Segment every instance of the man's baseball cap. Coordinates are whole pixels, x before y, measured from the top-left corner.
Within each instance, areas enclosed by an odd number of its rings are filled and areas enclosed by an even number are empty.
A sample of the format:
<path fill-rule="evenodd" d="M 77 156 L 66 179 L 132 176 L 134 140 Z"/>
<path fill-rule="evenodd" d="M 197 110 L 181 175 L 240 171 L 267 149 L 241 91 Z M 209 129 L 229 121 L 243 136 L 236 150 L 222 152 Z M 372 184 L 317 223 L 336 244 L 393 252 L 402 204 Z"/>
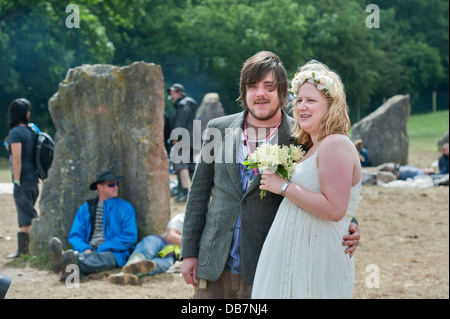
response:
<path fill-rule="evenodd" d="M 183 85 L 178 83 L 174 83 L 171 87 L 167 89 L 167 91 L 170 95 L 170 91 L 174 90 L 175 91 L 182 92 L 184 91 L 184 87 Z"/>

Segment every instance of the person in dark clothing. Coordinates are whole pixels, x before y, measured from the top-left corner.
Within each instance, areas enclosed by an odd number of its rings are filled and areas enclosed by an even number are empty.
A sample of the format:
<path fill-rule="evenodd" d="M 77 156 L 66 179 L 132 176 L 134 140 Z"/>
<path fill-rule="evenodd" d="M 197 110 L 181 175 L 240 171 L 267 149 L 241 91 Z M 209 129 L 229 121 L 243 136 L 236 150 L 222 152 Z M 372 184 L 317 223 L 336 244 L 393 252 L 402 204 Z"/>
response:
<path fill-rule="evenodd" d="M 171 158 L 178 176 L 181 185 L 175 202 L 186 202 L 190 184 L 190 176 L 193 172 L 195 168 L 195 164 L 193 160 L 193 123 L 197 109 L 198 103 L 193 99 L 185 94 L 183 85 L 176 83 L 166 90 L 176 110 L 172 125 L 172 129 L 171 139 L 174 145 L 181 142 L 181 147 L 172 147 L 171 154 Z M 187 149 L 189 150 L 188 159 L 186 155 L 182 153 Z M 184 129 L 182 132 L 176 129 Z M 181 148 L 181 156 L 178 154 Z M 184 148 L 187 144 L 189 147 Z M 189 133 L 189 137 L 185 135 Z"/>
<path fill-rule="evenodd" d="M 171 128 L 170 119 L 167 113 L 165 111 L 164 114 L 164 143 L 166 151 L 169 156 L 170 152 L 170 147 L 171 149 L 170 140 L 170 136 Z"/>
<path fill-rule="evenodd" d="M 438 164 L 439 170 L 439 174 L 449 174 L 449 143 L 445 143 L 442 147 L 442 154 L 439 159 Z"/>
<path fill-rule="evenodd" d="M 29 236 L 32 220 L 38 215 L 34 207 L 39 194 L 37 170 L 35 162 L 35 151 L 37 139 L 37 134 L 29 127 L 30 107 L 30 102 L 24 98 L 19 98 L 11 102 L 8 112 L 8 125 L 9 133 L 7 139 L 7 145 L 10 155 L 10 165 L 14 187 L 13 194 L 18 214 L 19 231 L 18 234 L 18 248 L 16 252 L 7 256 L 7 258 L 13 258 L 18 257 L 22 254 L 29 254 Z"/>

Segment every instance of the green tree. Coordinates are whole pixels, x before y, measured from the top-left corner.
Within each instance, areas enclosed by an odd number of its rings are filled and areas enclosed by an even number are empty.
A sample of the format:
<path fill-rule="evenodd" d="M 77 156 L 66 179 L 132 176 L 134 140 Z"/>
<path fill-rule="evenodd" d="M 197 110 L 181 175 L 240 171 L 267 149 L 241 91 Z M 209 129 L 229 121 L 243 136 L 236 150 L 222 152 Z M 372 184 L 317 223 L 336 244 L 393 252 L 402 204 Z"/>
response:
<path fill-rule="evenodd" d="M 0 126 L 0 136 L 7 136 L 6 121 L 7 107 L 12 99 L 26 96 L 32 103 L 32 120 L 45 130 L 51 130 L 52 126 L 47 107 L 48 99 L 56 92 L 68 69 L 82 64 L 109 63 L 123 66 L 139 60 L 161 64 L 166 85 L 176 82 L 183 83 L 190 94 L 200 102 L 206 92 L 218 92 L 227 114 L 239 111 L 236 100 L 239 94 L 239 73 L 244 60 L 260 50 L 271 50 L 279 55 L 291 78 L 299 65 L 314 58 L 328 65 L 340 74 L 346 87 L 352 121 L 363 117 L 383 100 L 397 94 L 423 95 L 435 90 L 448 90 L 449 43 L 448 0 L 399 0 L 395 1 L 379 0 L 380 28 L 368 29 L 365 24 L 368 14 L 365 10 L 370 0 L 139 0 L 130 1 L 110 0 L 86 0 L 72 1 L 80 8 L 80 28 L 66 28 L 65 21 L 69 14 L 64 10 L 70 2 L 21 0 L 17 1 L 0 0 L 0 114 L 3 122 Z"/>
<path fill-rule="evenodd" d="M 376 2 L 380 8 L 381 23 L 380 32 L 373 33 L 376 47 L 383 51 L 386 58 L 378 71 L 382 80 L 375 93 L 374 97 L 380 96 L 387 98 L 394 94 L 409 94 L 413 97 L 429 93 L 434 90 L 448 91 L 449 80 L 448 76 L 449 58 L 449 3 L 445 0 L 432 0 L 428 1 L 410 0 L 403 0 L 393 1 L 381 0 Z"/>
<path fill-rule="evenodd" d="M 193 2 L 186 7 L 182 16 L 177 24 L 178 32 L 183 35 L 177 42 L 178 47 L 174 52 L 181 53 L 182 64 L 185 68 L 177 70 L 177 74 L 195 85 L 202 87 L 202 92 L 213 91 L 219 91 L 227 113 L 239 111 L 235 101 L 239 94 L 239 74 L 243 63 L 248 57 L 261 50 L 269 50 L 277 53 L 287 68 L 293 72 L 297 64 L 297 55 L 302 49 L 303 39 L 295 36 L 304 29 L 305 20 L 298 4 L 285 0 L 277 1 L 275 6 L 272 1 L 233 1 L 206 0 Z"/>
<path fill-rule="evenodd" d="M 47 108 L 47 103 L 50 97 L 57 91 L 59 82 L 63 80 L 69 68 L 84 63 L 109 63 L 114 55 L 114 46 L 106 36 L 104 27 L 99 23 L 99 19 L 88 10 L 82 3 L 78 3 L 80 10 L 80 28 L 67 28 L 65 22 L 69 13 L 64 12 L 67 4 L 62 4 L 58 1 L 23 1 L 13 2 L 0 0 L 0 112 L 2 120 L 0 127 L 1 136 L 7 136 L 6 118 L 8 105 L 14 98 L 23 97 L 29 99 L 32 105 L 32 119 L 41 129 L 52 132 L 53 128 Z"/>
<path fill-rule="evenodd" d="M 351 117 L 356 120 L 361 118 L 362 109 L 369 102 L 376 89 L 380 76 L 376 69 L 377 65 L 382 61 L 384 56 L 382 51 L 375 47 L 373 39 L 373 30 L 367 28 L 365 23 L 367 15 L 365 7 L 357 1 L 335 0 L 323 1 L 302 1 L 302 11 L 306 17 L 307 24 L 306 32 L 300 35 L 305 41 L 304 45 L 308 48 L 310 53 L 301 55 L 299 61 L 304 62 L 310 59 L 315 59 L 326 64 L 340 75 L 345 86 Z"/>

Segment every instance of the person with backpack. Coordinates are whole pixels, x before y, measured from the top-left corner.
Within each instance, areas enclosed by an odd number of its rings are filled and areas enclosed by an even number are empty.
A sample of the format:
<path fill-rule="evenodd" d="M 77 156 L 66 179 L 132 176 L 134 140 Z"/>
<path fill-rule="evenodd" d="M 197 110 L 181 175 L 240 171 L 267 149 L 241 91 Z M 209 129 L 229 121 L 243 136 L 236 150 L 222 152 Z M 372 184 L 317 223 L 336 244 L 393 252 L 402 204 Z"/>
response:
<path fill-rule="evenodd" d="M 7 258 L 13 258 L 18 257 L 22 254 L 29 254 L 29 236 L 32 220 L 37 216 L 37 212 L 34 206 L 37 200 L 39 193 L 38 182 L 39 184 L 35 159 L 36 145 L 38 135 L 33 131 L 29 125 L 30 109 L 30 102 L 24 98 L 18 98 L 11 102 L 8 111 L 8 126 L 9 132 L 7 140 L 8 149 L 10 154 L 10 167 L 14 184 L 13 195 L 18 214 L 19 231 L 18 234 L 18 248 L 16 252 L 7 256 Z"/>

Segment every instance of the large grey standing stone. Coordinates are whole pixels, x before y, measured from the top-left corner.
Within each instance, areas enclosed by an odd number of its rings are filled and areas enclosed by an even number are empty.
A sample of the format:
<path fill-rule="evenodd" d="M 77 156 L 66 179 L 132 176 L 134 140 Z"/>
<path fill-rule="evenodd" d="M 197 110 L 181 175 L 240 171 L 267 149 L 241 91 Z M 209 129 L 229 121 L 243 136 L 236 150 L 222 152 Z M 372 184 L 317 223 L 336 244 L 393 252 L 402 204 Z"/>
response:
<path fill-rule="evenodd" d="M 56 131 L 56 145 L 53 163 L 48 178 L 43 185 L 40 202 L 40 215 L 32 224 L 31 249 L 34 254 L 48 252 L 48 239 L 57 235 L 65 244 L 73 222 L 76 211 L 86 200 L 97 196 L 97 191 L 91 191 L 87 188 L 94 180 L 97 173 L 106 169 L 112 169 L 116 174 L 125 176 L 126 180 L 120 184 L 119 197 L 128 201 L 135 207 L 139 239 L 149 234 L 158 234 L 164 231 L 170 216 L 170 204 L 168 162 L 163 140 L 164 85 L 162 72 L 160 66 L 142 62 L 136 62 L 128 66 L 120 67 L 109 65 L 84 65 L 69 70 L 65 79 L 59 86 L 59 90 L 49 101 L 49 109 Z"/>
<path fill-rule="evenodd" d="M 215 93 L 207 93 L 203 98 L 200 106 L 197 110 L 195 120 L 200 120 L 201 132 L 194 131 L 194 135 L 200 133 L 200 136 L 203 136 L 203 132 L 204 132 L 209 121 L 215 118 L 220 117 L 225 115 L 225 111 L 224 111 L 222 103 L 220 101 L 219 94 Z M 194 152 L 199 153 L 201 148 L 201 144 L 197 145 L 193 144 Z"/>
<path fill-rule="evenodd" d="M 409 139 L 407 133 L 407 124 L 410 113 L 410 102 L 409 95 L 398 95 L 392 97 L 375 111 L 353 125 L 352 130 L 353 139 L 362 139 L 364 146 L 368 151 L 370 162 L 374 166 L 389 162 L 399 163 L 403 165 L 408 163 L 408 153 Z"/>
<path fill-rule="evenodd" d="M 212 119 L 219 117 L 226 115 L 221 102 L 220 103 L 219 93 L 207 93 L 203 98 L 200 106 L 197 110 L 195 120 L 201 120 L 202 133 L 206 128 L 207 123 Z"/>

